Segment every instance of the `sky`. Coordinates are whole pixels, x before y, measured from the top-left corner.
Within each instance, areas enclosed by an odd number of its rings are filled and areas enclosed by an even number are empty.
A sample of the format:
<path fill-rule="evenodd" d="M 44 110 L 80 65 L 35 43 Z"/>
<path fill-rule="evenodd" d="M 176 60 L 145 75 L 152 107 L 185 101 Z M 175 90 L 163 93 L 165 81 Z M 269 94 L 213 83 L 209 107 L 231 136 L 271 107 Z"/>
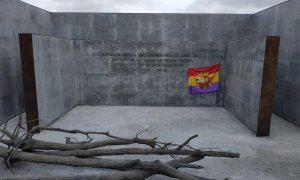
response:
<path fill-rule="evenodd" d="M 287 0 L 22 0 L 22 1 L 52 12 L 94 12 L 137 13 L 239 13 L 243 14 L 254 13 L 267 8 L 286 1 Z"/>

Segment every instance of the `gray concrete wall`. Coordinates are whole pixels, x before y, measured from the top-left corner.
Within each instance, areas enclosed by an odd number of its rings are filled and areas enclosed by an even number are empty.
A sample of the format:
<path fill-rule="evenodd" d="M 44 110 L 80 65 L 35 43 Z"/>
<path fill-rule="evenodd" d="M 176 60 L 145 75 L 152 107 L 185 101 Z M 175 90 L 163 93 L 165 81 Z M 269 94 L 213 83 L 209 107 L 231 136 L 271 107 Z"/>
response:
<path fill-rule="evenodd" d="M 138 46 L 140 45 L 147 49 L 141 50 L 135 49 L 136 53 L 140 51 L 153 53 L 151 48 L 168 49 L 163 51 L 169 53 L 173 53 L 174 49 L 179 50 L 186 51 L 186 48 L 193 46 L 196 48 L 198 41 L 226 41 L 232 39 L 237 39 L 250 36 L 255 32 L 251 29 L 255 20 L 249 15 L 230 15 L 188 14 L 116 14 L 70 13 L 57 13 L 53 14 L 26 4 L 17 0 L 1 0 L 0 24 L 5 28 L 1 28 L 1 35 L 0 54 L 1 52 L 0 101 L 1 108 L 0 119 L 3 120 L 14 114 L 18 114 L 24 111 L 19 49 L 18 38 L 18 33 L 31 33 L 51 35 L 80 40 L 92 40 L 96 41 L 103 40 L 104 45 L 107 41 L 107 48 L 111 45 L 119 51 L 123 48 L 117 47 L 120 41 L 132 42 L 133 46 Z M 135 94 L 136 97 L 131 104 L 127 98 L 133 92 L 124 92 L 121 94 L 108 95 L 113 102 L 108 104 L 116 104 L 159 105 L 192 105 L 199 104 L 212 106 L 213 105 L 222 106 L 222 92 L 217 94 L 217 98 L 212 94 L 194 100 L 184 92 L 184 96 L 179 99 L 175 99 L 176 94 L 166 94 L 167 91 L 180 91 L 186 88 L 186 75 L 182 67 L 208 65 L 212 63 L 223 63 L 225 55 L 224 43 L 207 43 L 209 51 L 204 47 L 206 43 L 200 44 L 200 50 L 205 49 L 206 55 L 189 59 L 186 64 L 179 57 L 175 57 L 175 61 L 169 62 L 170 66 L 181 66 L 172 70 L 180 70 L 180 76 L 172 71 L 162 74 L 169 74 L 161 76 L 167 81 L 160 80 L 160 85 L 152 85 L 149 78 L 150 74 L 157 76 L 157 73 L 152 72 L 138 76 L 141 83 L 135 85 L 133 89 L 135 93 L 146 88 L 148 93 L 154 91 L 154 95 L 148 97 L 147 103 L 138 97 L 145 97 L 144 94 Z M 87 84 L 82 84 L 82 100 L 93 105 L 96 101 L 83 100 L 85 98 L 90 100 L 93 95 L 89 96 L 95 88 L 88 93 L 85 89 Z M 97 59 L 98 56 L 82 55 L 83 60 L 88 60 L 85 62 L 81 61 L 82 65 L 90 67 L 94 65 L 93 59 Z M 96 79 L 96 74 L 91 75 L 90 71 L 83 68 L 79 73 L 81 78 L 85 77 L 83 73 L 88 74 L 87 79 L 91 76 Z M 120 78 L 129 78 L 128 74 L 122 77 L 120 72 L 115 74 L 113 80 Z M 153 58 L 148 58 L 147 62 L 144 62 L 145 66 L 149 66 L 153 62 Z M 217 57 L 212 56 L 212 52 L 218 52 Z M 148 103 L 152 97 L 158 95 L 153 101 Z M 110 89 L 116 88 L 116 85 L 110 85 Z M 107 104 L 107 101 L 102 101 L 98 104 Z M 82 52 L 92 50 L 83 48 Z M 122 80 L 121 84 L 125 84 L 126 80 Z M 40 101 L 41 107 L 46 105 Z M 183 42 L 194 41 L 191 43 L 180 43 Z M 100 80 L 94 84 L 101 84 Z M 53 54 L 53 58 L 59 58 Z M 184 104 L 184 98 L 188 100 Z M 98 79 L 103 78 L 100 74 Z M 164 61 L 164 58 L 157 58 Z M 48 59 L 52 57 L 42 57 Z M 112 61 L 114 57 L 109 57 Z M 161 64 L 157 62 L 157 67 Z M 88 79 L 88 84 L 92 83 Z M 81 52 L 79 49 L 75 52 Z M 147 87 L 143 86 L 148 83 Z M 154 68 L 155 71 L 159 68 Z M 162 52 L 162 50 L 156 52 Z"/>
<path fill-rule="evenodd" d="M 84 104 L 95 105 L 138 105 L 193 106 L 223 106 L 224 68 L 221 72 L 221 91 L 216 93 L 197 95 L 192 96 L 187 93 L 187 77 L 186 72 L 188 67 L 199 67 L 219 63 L 223 65 L 226 58 L 226 41 L 251 37 L 254 33 L 254 19 L 251 15 L 197 14 L 153 14 L 95 13 L 55 13 L 52 18 L 53 22 L 52 32 L 54 36 L 70 38 L 80 40 L 85 40 L 82 45 L 83 54 L 81 63 L 84 65 L 82 91 L 82 99 Z M 116 53 L 122 54 L 126 53 L 132 56 L 120 56 Z M 140 54 L 146 54 L 147 57 L 139 57 Z M 170 57 L 161 57 L 166 54 L 170 54 Z M 101 55 L 105 53 L 114 55 Z M 154 57 L 147 56 L 154 55 Z"/>
<path fill-rule="evenodd" d="M 22 78 L 19 43 L 18 33 L 32 33 L 49 34 L 51 30 L 51 17 L 49 12 L 34 7 L 17 0 L 1 0 L 0 3 L 0 121 L 4 120 L 11 117 L 15 114 L 19 114 L 24 112 L 24 104 Z"/>
<path fill-rule="evenodd" d="M 225 108 L 229 111 L 243 123 L 247 127 L 256 134 L 257 128 L 258 117 L 259 111 L 259 106 L 260 102 L 262 81 L 264 61 L 266 38 L 262 37 L 263 38 L 259 38 L 247 40 L 231 41 L 228 44 L 227 52 L 226 69 L 225 92 L 224 104 Z"/>
<path fill-rule="evenodd" d="M 41 125 L 47 125 L 80 103 L 80 77 L 79 68 L 77 60 L 77 42 L 71 40 L 51 37 L 38 35 L 33 35 L 33 41 L 34 59 L 36 83 L 36 87 L 38 106 L 39 117 Z"/>
<path fill-rule="evenodd" d="M 82 41 L 82 48 L 83 50 L 81 59 L 83 66 L 83 82 L 82 86 L 83 100 L 83 104 L 90 105 L 129 105 L 154 106 L 223 106 L 223 98 L 226 49 L 227 43 L 223 42 L 127 42 L 105 41 Z M 216 64 L 221 63 L 221 82 L 220 91 L 212 93 L 193 95 L 189 94 L 187 83 L 188 82 L 187 71 L 187 67 L 201 67 Z"/>
<path fill-rule="evenodd" d="M 199 42 L 210 41 L 208 42 L 237 40 L 269 35 L 277 35 L 281 36 L 281 45 L 277 77 L 276 90 L 274 105 L 274 112 L 295 124 L 300 126 L 300 100 L 300 88 L 298 68 L 300 65 L 299 60 L 300 20 L 300 2 L 296 0 L 291 0 L 287 2 L 252 15 L 200 14 L 129 14 L 107 13 L 51 13 L 34 7 L 17 0 L 0 0 L 0 47 L 0 120 L 4 120 L 14 114 L 18 114 L 24 111 L 23 102 L 23 90 L 22 86 L 18 37 L 18 33 L 33 33 L 50 35 L 81 40 L 95 44 L 107 44 L 112 46 L 121 42 L 143 43 L 168 45 L 166 44 L 182 44 L 182 50 L 186 46 Z M 91 55 L 82 55 L 82 65 L 86 65 L 84 61 L 88 62 L 104 58 Z M 84 78 L 84 74 L 90 74 L 89 70 L 82 69 L 80 78 Z M 82 48 L 83 51 L 95 50 L 93 48 L 87 49 Z M 82 97 L 86 97 L 85 91 L 82 91 Z M 80 88 L 84 89 L 86 84 Z M 199 65 L 206 64 L 201 62 Z M 190 42 L 185 44 L 182 42 Z M 107 61 L 112 63 L 112 60 Z"/>
<path fill-rule="evenodd" d="M 280 116 L 293 123 L 296 125 L 300 126 L 300 75 L 299 71 L 300 67 L 300 55 L 299 51 L 300 45 L 300 1 L 296 0 L 292 0 L 260 12 L 254 15 L 255 19 L 255 28 L 256 26 L 255 35 L 257 36 L 276 35 L 281 37 L 281 42 L 279 56 L 279 61 L 277 73 L 276 88 L 273 106 L 273 111 Z"/>
<path fill-rule="evenodd" d="M 127 42 L 105 41 L 94 41 L 72 40 L 39 35 L 33 35 L 34 65 L 35 65 L 36 87 L 40 124 L 47 125 L 59 117 L 78 104 L 91 105 L 126 105 L 149 106 L 223 106 L 224 86 L 225 64 L 227 43 L 223 42 L 174 42 L 170 43 L 152 42 Z M 219 92 L 199 95 L 190 95 L 188 92 L 187 81 L 187 68 L 206 66 L 217 63 L 221 63 L 221 84 Z"/>
<path fill-rule="evenodd" d="M 103 14 L 99 13 L 50 13 L 17 0 L 2 0 L 0 3 L 0 59 L 0 120 L 6 119 L 14 114 L 18 114 L 24 112 L 23 91 L 21 77 L 20 58 L 18 38 L 18 33 L 30 33 L 50 35 L 67 38 L 85 40 L 124 41 L 139 42 L 143 45 L 143 42 L 186 42 L 191 41 L 195 42 L 204 41 L 225 41 L 235 39 L 242 39 L 246 37 L 250 37 L 254 32 L 253 28 L 254 18 L 250 15 L 221 15 L 199 14 L 129 14 L 107 13 Z M 198 62 L 195 65 L 207 63 Z M 217 104 L 221 104 L 219 99 Z M 218 62 L 218 60 L 211 60 L 213 61 Z M 183 66 L 188 66 L 188 63 Z"/>
<path fill-rule="evenodd" d="M 231 40 L 242 39 L 254 36 L 254 17 L 251 15 L 227 14 L 158 14 L 118 13 L 55 13 L 52 15 L 53 21 L 52 31 L 54 36 L 62 37 L 66 37 L 74 39 L 97 40 L 133 41 L 149 41 L 153 42 L 184 41 L 226 41 Z"/>

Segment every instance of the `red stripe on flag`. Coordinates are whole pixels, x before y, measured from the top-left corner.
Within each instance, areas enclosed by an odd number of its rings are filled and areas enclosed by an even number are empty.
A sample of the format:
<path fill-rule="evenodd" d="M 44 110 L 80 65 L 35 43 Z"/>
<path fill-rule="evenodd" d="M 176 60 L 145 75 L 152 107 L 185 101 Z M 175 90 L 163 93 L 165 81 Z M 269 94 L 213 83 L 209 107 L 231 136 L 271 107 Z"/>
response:
<path fill-rule="evenodd" d="M 219 72 L 220 66 L 220 64 L 214 64 L 216 65 L 206 66 L 208 67 L 194 68 L 188 68 L 188 76 L 196 76 L 199 74 L 197 73 L 204 72 L 209 72 L 209 74 L 216 73 L 218 70 Z"/>

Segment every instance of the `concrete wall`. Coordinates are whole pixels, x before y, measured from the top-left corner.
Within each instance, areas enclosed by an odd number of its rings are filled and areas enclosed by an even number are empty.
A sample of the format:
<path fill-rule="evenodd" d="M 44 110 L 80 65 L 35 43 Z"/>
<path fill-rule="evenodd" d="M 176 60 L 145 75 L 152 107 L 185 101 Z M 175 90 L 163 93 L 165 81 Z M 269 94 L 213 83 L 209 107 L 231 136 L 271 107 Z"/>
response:
<path fill-rule="evenodd" d="M 300 126 L 300 116 L 299 112 L 300 104 L 300 88 L 298 68 L 300 65 L 298 58 L 299 54 L 300 26 L 300 2 L 296 0 L 291 0 L 287 2 L 252 15 L 199 14 L 129 14 L 107 13 L 51 13 L 34 7 L 17 0 L 2 0 L 0 3 L 0 45 L 0 120 L 4 120 L 14 114 L 18 114 L 24 111 L 23 102 L 23 91 L 21 79 L 20 57 L 19 52 L 18 33 L 31 33 L 51 35 L 61 37 L 82 40 L 87 43 L 81 43 L 83 52 L 87 52 L 94 49 L 85 49 L 83 44 L 101 44 L 105 46 L 113 46 L 122 42 L 131 42 L 135 45 L 149 43 L 151 47 L 156 43 L 167 47 L 171 44 L 182 45 L 180 49 L 193 44 L 206 41 L 213 42 L 237 40 L 269 35 L 281 35 L 281 45 L 277 78 L 276 92 L 274 104 L 274 112 L 295 124 Z M 82 56 L 81 63 L 95 61 L 96 58 L 103 59 L 102 57 L 87 54 Z M 84 78 L 84 74 L 90 74 L 89 70 L 82 69 L 80 78 Z M 83 90 L 82 97 L 86 97 L 88 93 Z M 198 66 L 206 63 L 200 63 L 196 60 Z M 190 65 L 190 63 L 186 63 L 184 66 Z M 112 56 L 107 59 L 113 59 Z M 185 44 L 182 42 L 190 42 Z M 81 89 L 84 89 L 85 84 Z"/>
<path fill-rule="evenodd" d="M 47 125 L 80 103 L 80 79 L 79 68 L 77 60 L 77 53 L 76 49 L 78 48 L 77 42 L 71 40 L 51 37 L 38 35 L 33 35 L 34 64 L 35 68 L 36 86 L 37 97 L 39 117 L 41 125 Z"/>
<path fill-rule="evenodd" d="M 223 97 L 226 49 L 227 43 L 223 42 L 127 42 L 105 41 L 83 41 L 82 46 L 83 51 L 81 59 L 83 66 L 83 83 L 82 88 L 83 98 L 83 104 L 90 105 L 129 105 L 152 106 L 223 106 Z M 187 80 L 187 67 L 201 67 L 221 63 L 221 83 L 220 90 L 216 93 L 212 93 L 197 95 L 192 95 L 188 93 Z"/>
<path fill-rule="evenodd" d="M 250 15 L 213 14 L 136 14 L 132 13 L 128 14 L 120 13 L 54 13 L 52 17 L 53 21 L 52 31 L 54 36 L 62 37 L 66 37 L 74 39 L 97 40 L 133 41 L 147 41 L 156 42 L 160 41 L 164 42 L 173 41 L 225 41 L 238 39 L 242 39 L 253 36 L 254 32 L 254 17 Z"/>
<path fill-rule="evenodd" d="M 155 42 L 159 44 L 163 42 L 177 42 L 176 46 L 183 41 L 191 41 L 195 42 L 204 41 L 225 41 L 235 39 L 241 39 L 252 36 L 254 32 L 253 28 L 254 18 L 250 15 L 221 15 L 199 14 L 128 14 L 108 13 L 104 14 L 98 13 L 50 13 L 17 0 L 2 0 L 0 3 L 0 59 L 0 120 L 6 119 L 14 114 L 18 114 L 24 111 L 23 89 L 22 87 L 18 33 L 30 33 L 50 35 L 67 38 L 86 40 L 92 40 L 117 41 L 115 42 L 124 41 L 139 42 L 142 44 L 145 42 Z M 196 62 L 196 66 L 209 63 Z M 214 59 L 210 62 L 220 62 L 220 57 L 219 60 Z M 195 43 L 190 43 L 181 47 L 188 46 Z M 222 105 L 219 99 L 217 105 Z M 187 66 L 191 63 L 187 63 L 183 66 Z M 212 95 L 208 95 L 210 99 Z M 211 104 L 210 100 L 208 104 Z"/>
<path fill-rule="evenodd" d="M 19 114 L 24 112 L 24 103 L 22 79 L 21 64 L 20 57 L 19 40 L 18 33 L 24 33 L 28 32 L 32 33 L 49 34 L 51 30 L 51 16 L 48 12 L 34 7 L 19 1 L 20 0 L 1 0 L 0 3 L 0 121 L 4 120 L 9 118 L 15 114 Z"/>
<path fill-rule="evenodd" d="M 196 42 L 192 43 L 182 42 L 163 43 L 159 42 L 126 42 L 104 41 L 94 41 L 72 40 L 39 35 L 32 35 L 34 62 L 34 67 L 36 82 L 37 108 L 40 124 L 45 125 L 49 124 L 75 106 L 81 103 L 85 105 L 130 105 L 153 106 L 223 106 L 224 87 L 225 65 L 227 43 L 223 42 Z M 195 96 L 188 93 L 187 80 L 187 67 L 195 67 L 211 65 L 212 64 L 221 63 L 221 88 L 219 92 L 199 95 Z"/>
<path fill-rule="evenodd" d="M 299 51 L 300 45 L 300 1 L 296 0 L 292 0 L 260 12 L 255 14 L 254 13 L 255 21 L 255 28 L 256 26 L 255 35 L 257 36 L 276 35 L 281 37 L 281 42 L 279 56 L 279 62 L 278 66 L 277 75 L 276 89 L 273 107 L 273 112 L 300 127 L 300 75 L 299 71 L 300 67 L 300 55 Z"/>
<path fill-rule="evenodd" d="M 53 18 L 53 24 L 52 31 L 54 36 L 63 37 L 79 40 L 85 40 L 82 45 L 83 54 L 81 63 L 85 66 L 83 72 L 82 98 L 84 104 L 95 105 L 138 105 L 193 106 L 223 106 L 223 82 L 224 69 L 221 70 L 221 92 L 194 96 L 187 94 L 187 77 L 186 72 L 188 67 L 199 67 L 219 63 L 223 65 L 226 58 L 226 40 L 242 39 L 253 36 L 254 18 L 250 15 L 192 14 L 129 14 L 107 13 L 100 14 L 90 13 L 54 13 Z M 122 54 L 130 54 L 131 56 L 120 56 L 116 53 Z M 141 53 L 147 56 L 139 57 Z M 167 54 L 171 56 L 162 57 Z"/>
<path fill-rule="evenodd" d="M 224 107 L 228 110 L 236 117 L 247 127 L 256 134 L 258 120 L 259 108 L 261 93 L 262 80 L 263 72 L 265 49 L 266 42 L 266 38 L 262 37 L 263 38 L 258 38 L 249 40 L 231 41 L 228 44 L 228 49 L 226 64 L 225 96 L 224 101 Z"/>

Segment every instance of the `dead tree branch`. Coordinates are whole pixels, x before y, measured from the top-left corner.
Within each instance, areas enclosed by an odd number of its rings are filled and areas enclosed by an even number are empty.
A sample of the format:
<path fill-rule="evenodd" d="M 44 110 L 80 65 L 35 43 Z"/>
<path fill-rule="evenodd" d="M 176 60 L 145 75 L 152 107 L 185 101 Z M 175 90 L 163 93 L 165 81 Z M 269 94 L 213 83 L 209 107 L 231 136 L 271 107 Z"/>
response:
<path fill-rule="evenodd" d="M 193 140 L 193 139 L 198 137 L 198 135 L 195 135 L 186 140 L 183 144 L 176 148 L 177 149 L 181 149 L 185 146 L 192 140 Z"/>
<path fill-rule="evenodd" d="M 192 136 L 181 144 L 175 144 L 171 142 L 159 142 L 157 138 L 145 139 L 138 137 L 143 133 L 149 131 L 148 129 L 137 132 L 133 138 L 125 138 L 114 135 L 109 132 L 85 131 L 75 129 L 71 130 L 59 128 L 43 127 L 39 126 L 35 127 L 29 132 L 21 135 L 22 123 L 22 118 L 20 117 L 18 122 L 12 133 L 7 128 L 7 122 L 0 125 L 0 143 L 7 145 L 8 149 L 0 146 L 0 157 L 4 159 L 4 162 L 8 168 L 13 168 L 13 163 L 19 161 L 24 161 L 38 163 L 65 165 L 77 167 L 81 167 L 102 168 L 118 170 L 119 173 L 108 175 L 97 175 L 98 178 L 110 177 L 107 179 L 144 179 L 153 175 L 158 174 L 184 180 L 207 180 L 207 178 L 192 175 L 177 169 L 182 168 L 203 169 L 203 167 L 197 164 L 190 164 L 200 160 L 207 156 L 216 157 L 238 158 L 240 154 L 231 152 L 211 149 L 197 149 L 189 145 L 190 141 L 198 137 L 198 135 Z M 35 134 L 42 131 L 48 131 L 86 135 L 87 141 L 79 142 L 76 138 L 66 137 L 66 144 L 37 140 L 33 138 Z M 133 159 L 123 160 L 98 158 L 102 156 L 120 156 L 123 155 L 169 155 L 177 159 L 164 163 L 159 160 L 153 161 L 143 161 L 139 159 Z M 130 145 L 133 144 L 139 144 L 147 146 L 151 148 L 129 148 L 107 149 L 108 146 L 122 145 Z M 93 141 L 92 135 L 102 135 L 110 139 L 98 141 Z M 76 177 L 71 178 L 76 180 Z M 107 147 L 104 149 L 101 147 Z"/>
<path fill-rule="evenodd" d="M 66 156 L 78 156 L 83 157 L 100 156 L 104 156 L 125 155 L 171 155 L 169 154 L 176 155 L 187 155 L 202 156 L 221 157 L 234 158 L 238 158 L 240 154 L 236 153 L 229 152 L 223 151 L 210 151 L 194 150 L 190 150 L 168 149 L 154 149 L 134 148 L 124 148 L 120 149 L 104 149 L 84 150 L 62 151 L 48 151 L 40 153 L 41 154 L 49 155 Z"/>
<path fill-rule="evenodd" d="M 150 141 L 137 140 L 131 141 L 117 140 L 111 139 L 113 140 L 107 140 L 99 141 L 83 144 L 65 144 L 53 142 L 49 142 L 32 139 L 30 139 L 26 141 L 22 147 L 23 150 L 27 151 L 36 149 L 39 150 L 54 150 L 67 151 L 80 149 L 81 150 L 85 150 L 98 148 L 106 146 L 123 145 L 128 145 L 133 144 L 135 143 L 149 145 L 147 146 L 153 147 L 154 143 L 148 142 Z"/>
<path fill-rule="evenodd" d="M 54 156 L 46 155 L 40 155 L 24 152 L 15 152 L 14 157 L 13 155 L 12 160 L 16 160 L 23 161 L 39 163 L 56 164 L 73 166 L 78 167 L 85 167 L 102 168 L 123 170 L 130 169 L 148 170 L 152 171 L 156 171 L 156 173 L 184 180 L 188 180 L 199 179 L 199 178 L 179 171 L 172 167 L 162 163 L 158 160 L 154 161 L 141 161 L 137 159 L 135 160 L 125 160 L 103 159 L 98 159 L 94 158 L 82 159 L 78 158 Z M 5 148 L 0 147 L 0 157 L 5 158 L 11 152 Z"/>
<path fill-rule="evenodd" d="M 111 138 L 121 140 L 130 141 L 135 140 L 152 141 L 156 140 L 158 138 L 148 139 L 141 139 L 137 136 L 144 132 L 149 130 L 147 130 L 141 131 L 139 134 L 137 134 L 135 138 L 133 138 L 129 139 L 120 137 L 110 134 L 110 132 L 106 132 L 88 131 L 84 131 L 76 129 L 70 130 L 65 129 L 57 128 L 46 127 L 36 126 L 29 132 L 33 134 L 42 130 L 46 131 L 50 131 L 61 132 L 75 134 L 81 134 L 85 135 L 89 137 L 91 135 L 104 135 Z"/>

